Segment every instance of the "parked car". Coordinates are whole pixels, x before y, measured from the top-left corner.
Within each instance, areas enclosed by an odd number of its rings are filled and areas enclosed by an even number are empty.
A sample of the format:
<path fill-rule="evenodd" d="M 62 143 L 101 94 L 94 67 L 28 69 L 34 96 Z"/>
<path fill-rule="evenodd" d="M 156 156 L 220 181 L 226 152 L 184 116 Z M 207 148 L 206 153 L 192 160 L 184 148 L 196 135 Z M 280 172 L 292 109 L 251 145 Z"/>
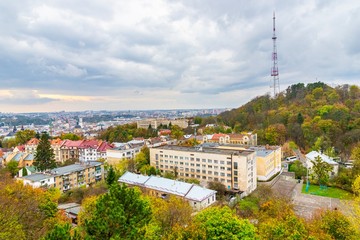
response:
<path fill-rule="evenodd" d="M 286 161 L 291 162 L 298 160 L 299 159 L 295 156 L 289 156 L 291 157 L 287 157 L 286 160 Z"/>

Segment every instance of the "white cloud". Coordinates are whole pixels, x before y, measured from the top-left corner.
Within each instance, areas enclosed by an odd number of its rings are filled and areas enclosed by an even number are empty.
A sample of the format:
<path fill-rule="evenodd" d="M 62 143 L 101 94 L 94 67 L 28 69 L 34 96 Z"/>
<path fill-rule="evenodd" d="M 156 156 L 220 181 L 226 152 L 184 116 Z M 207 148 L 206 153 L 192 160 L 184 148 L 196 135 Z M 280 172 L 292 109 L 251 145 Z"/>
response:
<path fill-rule="evenodd" d="M 317 79 L 330 83 L 358 83 L 360 68 L 360 47 L 356 40 L 360 37 L 359 3 L 349 0 L 339 1 L 265 1 L 220 1 L 214 0 L 204 1 L 192 0 L 168 1 L 164 0 L 106 1 L 97 0 L 85 3 L 79 0 L 46 2 L 37 0 L 25 0 L 20 2 L 0 3 L 3 13 L 0 17 L 0 45 L 0 91 L 39 91 L 45 96 L 79 96 L 91 100 L 75 102 L 70 106 L 74 110 L 97 108 L 126 109 L 157 108 L 216 107 L 239 106 L 255 96 L 269 92 L 272 43 L 272 13 L 276 9 L 280 79 L 281 89 L 299 82 L 312 82 Z M 42 102 L 43 111 L 71 108 L 62 98 L 55 101 L 50 97 L 28 94 L 27 99 L 33 98 L 35 103 Z M 1 103 L 1 111 L 14 109 L 16 96 L 7 104 Z M 23 103 L 19 100 L 19 110 Z"/>

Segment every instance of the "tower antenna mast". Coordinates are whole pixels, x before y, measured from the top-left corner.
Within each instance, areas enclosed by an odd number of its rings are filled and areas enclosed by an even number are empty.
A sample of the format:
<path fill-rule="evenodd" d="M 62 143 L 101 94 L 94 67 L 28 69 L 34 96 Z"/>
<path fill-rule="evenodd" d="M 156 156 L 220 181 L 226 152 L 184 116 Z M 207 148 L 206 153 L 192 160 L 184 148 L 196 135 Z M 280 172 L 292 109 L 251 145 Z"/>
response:
<path fill-rule="evenodd" d="M 277 55 L 276 38 L 277 40 L 275 29 L 275 11 L 273 14 L 273 38 L 272 36 L 273 44 L 272 61 L 273 65 L 271 69 L 271 75 L 273 78 L 273 83 L 271 87 L 273 88 L 274 96 L 274 97 L 278 94 L 280 93 L 279 76 L 278 66 L 277 61 Z"/>

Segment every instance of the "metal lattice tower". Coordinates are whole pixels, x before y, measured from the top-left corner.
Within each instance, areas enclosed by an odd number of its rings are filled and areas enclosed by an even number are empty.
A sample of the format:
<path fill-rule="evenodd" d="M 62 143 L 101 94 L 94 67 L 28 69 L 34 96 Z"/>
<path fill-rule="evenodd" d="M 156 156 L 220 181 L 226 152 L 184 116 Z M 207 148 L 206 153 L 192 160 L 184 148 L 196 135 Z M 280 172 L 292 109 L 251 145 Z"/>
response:
<path fill-rule="evenodd" d="M 279 76 L 278 66 L 277 61 L 277 55 L 276 38 L 277 40 L 275 29 L 275 11 L 273 14 L 273 38 L 272 36 L 273 42 L 273 46 L 272 59 L 273 65 L 271 69 L 271 75 L 273 78 L 273 83 L 271 87 L 273 88 L 274 96 L 274 97 L 278 94 L 280 93 Z"/>

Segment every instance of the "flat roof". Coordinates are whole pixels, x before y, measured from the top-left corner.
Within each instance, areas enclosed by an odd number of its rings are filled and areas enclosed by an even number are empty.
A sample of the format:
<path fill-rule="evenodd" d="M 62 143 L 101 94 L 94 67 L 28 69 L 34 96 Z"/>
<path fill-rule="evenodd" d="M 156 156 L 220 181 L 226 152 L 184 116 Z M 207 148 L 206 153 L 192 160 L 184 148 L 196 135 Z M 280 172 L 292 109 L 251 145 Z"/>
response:
<path fill-rule="evenodd" d="M 51 172 L 52 174 L 63 175 L 74 172 L 79 171 L 81 171 L 85 169 L 90 167 L 99 166 L 103 163 L 100 162 L 90 161 L 83 164 L 74 164 L 62 167 L 52 169 Z"/>
<path fill-rule="evenodd" d="M 233 149 L 225 149 L 206 147 L 188 147 L 173 145 L 165 145 L 163 146 L 155 147 L 155 149 L 173 150 L 187 152 L 207 153 L 217 154 L 226 155 L 236 155 L 247 156 L 254 153 L 254 150 L 242 149 L 237 150 Z"/>
<path fill-rule="evenodd" d="M 22 179 L 24 179 L 29 180 L 33 182 L 37 182 L 45 179 L 54 178 L 54 175 L 45 174 L 41 173 L 34 173 L 36 174 L 26 175 L 28 176 L 23 176 Z"/>

